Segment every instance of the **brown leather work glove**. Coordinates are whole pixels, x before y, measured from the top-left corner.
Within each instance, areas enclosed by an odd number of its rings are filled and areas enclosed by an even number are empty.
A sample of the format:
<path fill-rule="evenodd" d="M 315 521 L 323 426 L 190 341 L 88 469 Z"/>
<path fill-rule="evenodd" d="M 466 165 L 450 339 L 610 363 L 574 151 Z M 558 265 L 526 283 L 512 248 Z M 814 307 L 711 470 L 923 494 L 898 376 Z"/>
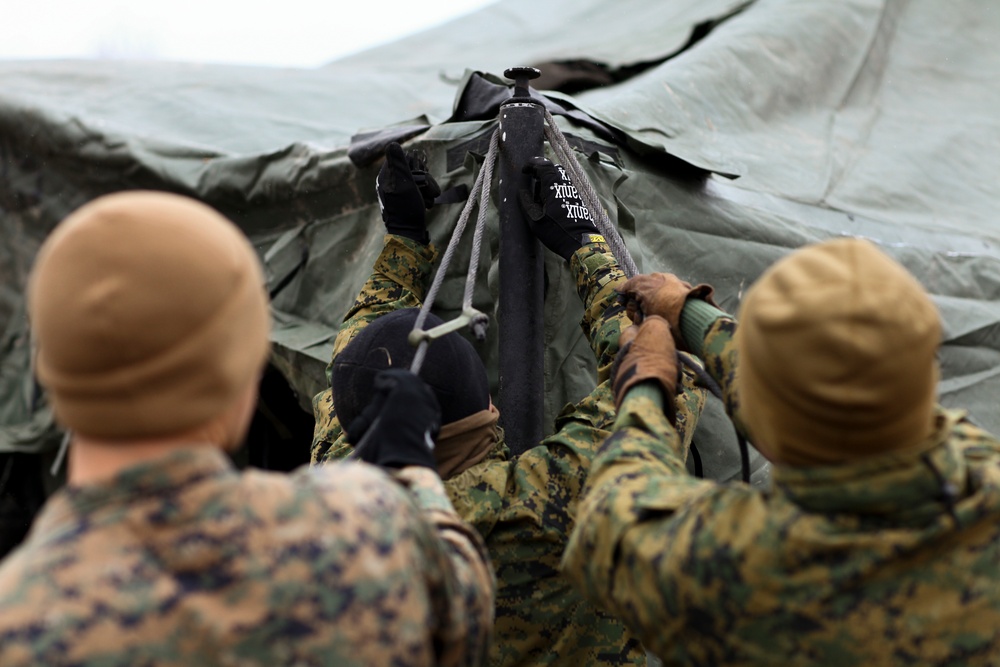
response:
<path fill-rule="evenodd" d="M 664 318 L 669 324 L 675 343 L 679 349 L 689 351 L 690 349 L 683 340 L 680 331 L 680 319 L 683 306 L 689 298 L 699 298 L 718 308 L 712 297 L 714 290 L 710 285 L 702 284 L 694 286 L 671 273 L 653 273 L 634 276 L 621 285 L 617 289 L 625 301 L 627 314 L 632 321 L 638 324 L 646 317 L 654 315 Z"/>
<path fill-rule="evenodd" d="M 620 408 L 622 401 L 630 388 L 644 381 L 655 380 L 660 384 L 664 392 L 664 411 L 671 423 L 675 423 L 675 396 L 678 377 L 678 364 L 676 348 L 667 321 L 661 317 L 654 315 L 644 318 L 641 325 L 633 325 L 622 332 L 620 339 L 620 350 L 611 371 L 612 386 L 615 396 L 616 408 Z"/>

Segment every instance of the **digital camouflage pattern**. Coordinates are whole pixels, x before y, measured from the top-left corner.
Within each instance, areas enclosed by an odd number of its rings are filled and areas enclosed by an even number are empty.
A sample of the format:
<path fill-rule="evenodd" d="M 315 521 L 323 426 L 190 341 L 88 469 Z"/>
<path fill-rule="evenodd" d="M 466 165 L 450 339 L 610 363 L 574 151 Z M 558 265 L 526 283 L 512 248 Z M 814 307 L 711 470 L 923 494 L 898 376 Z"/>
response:
<path fill-rule="evenodd" d="M 498 589 L 493 647 L 489 658 L 492 665 L 645 665 L 647 660 L 641 645 L 619 620 L 584 600 L 559 572 L 560 559 L 571 530 L 592 457 L 614 421 L 614 398 L 607 379 L 621 328 L 630 325 L 614 289 L 625 278 L 605 244 L 590 244 L 575 253 L 570 263 L 584 307 L 582 326 L 597 357 L 600 385 L 577 405 L 568 405 L 556 420 L 556 432 L 514 460 L 501 440 L 483 461 L 445 481 L 445 487 L 458 513 L 482 534 L 496 571 Z M 432 249 L 399 237 L 387 236 L 385 247 L 353 308 L 348 313 L 334 348 L 334 357 L 375 316 L 400 308 L 419 306 L 431 277 Z M 336 418 L 329 389 L 315 398 L 316 426 L 313 447 L 313 462 L 336 461 L 351 452 Z M 694 387 L 694 375 L 685 369 L 683 392 L 678 399 L 678 431 L 688 444 L 707 395 L 704 389 Z"/>
<path fill-rule="evenodd" d="M 4 667 L 68 665 L 94 667 L 245 665 L 482 665 L 492 626 L 491 572 L 479 536 L 454 514 L 433 471 L 404 468 L 395 480 L 377 468 L 355 462 L 283 475 L 254 471 L 239 473 L 219 449 L 201 447 L 180 450 L 156 461 L 132 467 L 106 483 L 64 488 L 47 502 L 25 543 L 0 566 L 0 662 Z"/>
<path fill-rule="evenodd" d="M 382 249 L 368 278 L 351 308 L 347 312 L 334 343 L 331 360 L 326 369 L 327 385 L 331 381 L 332 362 L 363 328 L 379 317 L 399 309 L 420 307 L 429 286 L 437 253 L 432 244 L 423 244 L 402 236 L 386 234 Z M 314 435 L 311 450 L 311 462 L 315 464 L 328 461 L 337 461 L 346 457 L 351 451 L 333 407 L 332 394 L 329 388 L 313 397 L 313 408 L 315 420 Z"/>
<path fill-rule="evenodd" d="M 936 431 L 919 452 L 889 454 L 848 465 L 805 468 L 774 466 L 774 490 L 762 491 L 740 483 L 719 484 L 690 477 L 683 463 L 686 445 L 642 386 L 626 398 L 613 436 L 600 448 L 563 565 L 566 573 L 590 599 L 621 617 L 667 665 L 995 665 L 1000 653 L 1000 441 L 967 421 L 963 412 L 938 410 Z M 715 321 L 703 341 L 707 369 L 724 388 L 730 410 L 739 410 L 730 385 L 738 364 L 732 340 L 736 324 L 729 316 Z M 946 491 L 955 493 L 954 503 L 947 503 Z"/>

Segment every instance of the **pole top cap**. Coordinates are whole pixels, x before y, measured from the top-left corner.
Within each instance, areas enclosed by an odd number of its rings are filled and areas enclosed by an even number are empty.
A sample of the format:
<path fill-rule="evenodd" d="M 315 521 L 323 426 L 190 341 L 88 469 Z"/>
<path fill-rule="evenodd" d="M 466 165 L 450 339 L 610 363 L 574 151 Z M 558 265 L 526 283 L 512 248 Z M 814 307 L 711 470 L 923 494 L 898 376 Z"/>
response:
<path fill-rule="evenodd" d="M 515 81 L 514 97 L 529 97 L 529 81 L 538 78 L 541 73 L 539 69 L 533 67 L 522 66 L 509 68 L 504 71 L 504 76 Z"/>

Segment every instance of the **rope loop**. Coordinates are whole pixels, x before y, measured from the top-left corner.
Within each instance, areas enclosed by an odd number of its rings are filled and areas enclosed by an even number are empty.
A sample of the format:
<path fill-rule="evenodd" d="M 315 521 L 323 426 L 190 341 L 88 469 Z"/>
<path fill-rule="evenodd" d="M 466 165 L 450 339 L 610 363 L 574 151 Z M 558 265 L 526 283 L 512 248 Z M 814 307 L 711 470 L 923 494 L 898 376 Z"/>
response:
<path fill-rule="evenodd" d="M 499 143 L 499 128 L 493 133 L 483 165 L 460 215 L 450 240 L 414 325 L 413 332 L 423 331 L 423 326 L 430 312 L 458 246 L 464 233 L 474 207 L 479 203 L 479 210 L 473 237 L 473 244 L 463 298 L 463 318 L 467 318 L 474 334 L 480 340 L 485 338 L 488 317 L 471 306 L 481 252 L 483 232 L 486 224 L 489 196 Z M 427 348 L 433 338 L 422 336 L 410 367 L 411 372 L 418 374 L 426 357 Z"/>

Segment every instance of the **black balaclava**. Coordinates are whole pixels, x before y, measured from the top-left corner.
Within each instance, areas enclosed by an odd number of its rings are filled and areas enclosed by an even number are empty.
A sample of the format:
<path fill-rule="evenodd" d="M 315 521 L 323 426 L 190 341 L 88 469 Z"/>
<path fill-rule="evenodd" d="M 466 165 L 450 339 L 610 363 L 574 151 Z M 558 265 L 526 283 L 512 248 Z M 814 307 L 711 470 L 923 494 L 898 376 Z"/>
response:
<path fill-rule="evenodd" d="M 406 340 L 420 311 L 415 308 L 396 311 L 378 318 L 362 330 L 334 360 L 331 379 L 334 406 L 341 424 L 346 428 L 360 413 L 372 396 L 374 379 L 379 371 L 389 368 L 408 368 L 417 350 Z M 485 367 L 471 343 L 455 331 L 430 343 L 419 376 L 433 389 L 442 410 L 441 424 L 448 424 L 490 407 L 489 385 Z M 439 317 L 429 313 L 422 328 L 429 329 L 444 323 Z"/>

